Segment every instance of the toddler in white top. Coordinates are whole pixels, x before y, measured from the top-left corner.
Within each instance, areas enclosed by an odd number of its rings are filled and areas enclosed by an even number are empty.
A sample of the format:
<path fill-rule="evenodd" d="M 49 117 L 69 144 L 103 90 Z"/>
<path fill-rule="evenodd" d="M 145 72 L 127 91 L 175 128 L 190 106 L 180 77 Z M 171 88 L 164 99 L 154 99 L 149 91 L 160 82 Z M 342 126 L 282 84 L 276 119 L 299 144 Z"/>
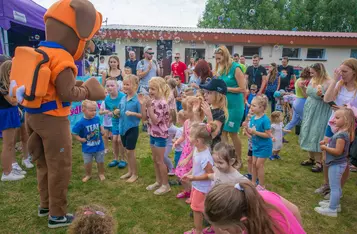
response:
<path fill-rule="evenodd" d="M 283 145 L 283 132 L 290 132 L 290 130 L 287 130 L 283 129 L 283 116 L 282 112 L 278 111 L 274 111 L 271 115 L 271 127 L 273 146 L 273 150 L 272 155 L 268 158 L 271 160 L 281 159 L 281 156 L 280 158 L 279 153 Z"/>

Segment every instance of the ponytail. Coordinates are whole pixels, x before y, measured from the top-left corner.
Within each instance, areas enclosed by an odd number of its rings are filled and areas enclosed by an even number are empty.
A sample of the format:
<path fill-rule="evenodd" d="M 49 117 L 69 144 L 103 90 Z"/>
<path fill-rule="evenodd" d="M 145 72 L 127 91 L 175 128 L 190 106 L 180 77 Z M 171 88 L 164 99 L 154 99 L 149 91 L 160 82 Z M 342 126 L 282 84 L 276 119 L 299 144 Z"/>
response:
<path fill-rule="evenodd" d="M 212 141 L 212 134 L 216 131 L 218 127 L 216 123 L 212 122 L 211 122 L 207 124 L 203 123 L 199 123 L 195 122 L 191 127 L 191 133 L 195 139 L 203 139 L 205 145 L 210 145 Z"/>

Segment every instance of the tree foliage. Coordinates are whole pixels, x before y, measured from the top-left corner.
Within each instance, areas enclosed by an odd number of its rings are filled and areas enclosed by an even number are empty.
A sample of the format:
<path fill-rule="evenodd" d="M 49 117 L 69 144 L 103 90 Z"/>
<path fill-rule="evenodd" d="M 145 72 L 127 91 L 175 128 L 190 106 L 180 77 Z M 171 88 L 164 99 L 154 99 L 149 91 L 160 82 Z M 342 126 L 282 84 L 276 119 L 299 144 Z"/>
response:
<path fill-rule="evenodd" d="M 329 31 L 332 32 L 357 32 L 357 0 L 207 0 L 205 10 L 202 17 L 199 21 L 198 26 L 205 28 L 233 28 L 244 29 L 267 30 Z"/>

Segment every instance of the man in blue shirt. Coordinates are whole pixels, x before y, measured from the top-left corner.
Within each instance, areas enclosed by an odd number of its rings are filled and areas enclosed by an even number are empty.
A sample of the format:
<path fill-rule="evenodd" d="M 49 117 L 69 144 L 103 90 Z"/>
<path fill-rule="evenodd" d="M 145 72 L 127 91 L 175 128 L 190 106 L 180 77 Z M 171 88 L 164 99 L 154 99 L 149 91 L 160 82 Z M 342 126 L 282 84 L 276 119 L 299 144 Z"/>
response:
<path fill-rule="evenodd" d="M 129 57 L 130 59 L 125 62 L 125 67 L 130 67 L 132 71 L 132 74 L 137 75 L 137 65 L 139 61 L 136 59 L 136 55 L 134 51 L 130 51 L 129 53 Z"/>

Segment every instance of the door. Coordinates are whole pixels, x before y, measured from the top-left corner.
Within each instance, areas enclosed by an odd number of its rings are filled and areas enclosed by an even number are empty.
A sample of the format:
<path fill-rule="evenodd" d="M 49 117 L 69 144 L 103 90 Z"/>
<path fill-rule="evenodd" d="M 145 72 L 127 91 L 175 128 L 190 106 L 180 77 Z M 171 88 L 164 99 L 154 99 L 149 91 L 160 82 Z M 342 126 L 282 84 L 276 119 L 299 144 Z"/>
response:
<path fill-rule="evenodd" d="M 185 48 L 185 64 L 189 64 L 190 60 L 190 58 L 194 58 L 196 61 L 201 58 L 204 59 L 205 59 L 205 49 L 188 48 Z"/>
<path fill-rule="evenodd" d="M 140 61 L 142 58 L 143 60 L 143 56 L 144 52 L 143 54 L 144 47 L 136 47 L 126 46 L 125 49 L 125 59 L 124 64 L 129 58 L 129 53 L 130 51 L 134 51 L 136 55 L 136 59 Z"/>
<path fill-rule="evenodd" d="M 157 43 L 157 61 L 160 65 L 162 61 L 163 71 L 163 77 L 164 77 L 171 74 L 172 53 L 172 40 L 158 40 Z"/>

